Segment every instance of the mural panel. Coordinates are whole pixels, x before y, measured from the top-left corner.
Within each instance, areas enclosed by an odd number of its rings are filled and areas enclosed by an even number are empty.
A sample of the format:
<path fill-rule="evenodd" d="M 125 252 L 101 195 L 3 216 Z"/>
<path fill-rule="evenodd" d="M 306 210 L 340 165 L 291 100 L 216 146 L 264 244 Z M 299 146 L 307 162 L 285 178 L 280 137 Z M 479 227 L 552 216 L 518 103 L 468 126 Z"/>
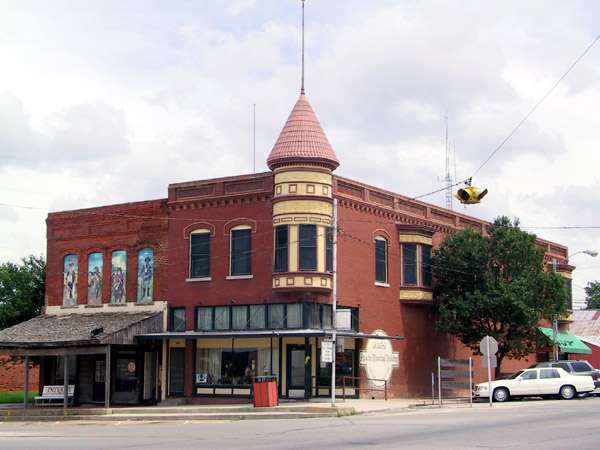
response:
<path fill-rule="evenodd" d="M 77 304 L 77 292 L 78 270 L 78 265 L 77 256 L 73 254 L 64 256 L 63 287 L 63 305 L 68 306 L 73 306 Z"/>
<path fill-rule="evenodd" d="M 102 303 L 103 270 L 103 254 L 98 252 L 96 253 L 91 253 L 88 257 L 88 304 L 93 305 L 101 305 Z"/>
<path fill-rule="evenodd" d="M 151 303 L 153 300 L 153 286 L 154 264 L 154 253 L 152 249 L 147 248 L 139 251 L 138 254 L 138 274 L 137 281 L 138 279 L 137 303 Z"/>
<path fill-rule="evenodd" d="M 112 252 L 111 265 L 111 297 L 110 302 L 114 304 L 126 303 L 126 282 L 127 260 L 127 251 L 119 250 Z"/>

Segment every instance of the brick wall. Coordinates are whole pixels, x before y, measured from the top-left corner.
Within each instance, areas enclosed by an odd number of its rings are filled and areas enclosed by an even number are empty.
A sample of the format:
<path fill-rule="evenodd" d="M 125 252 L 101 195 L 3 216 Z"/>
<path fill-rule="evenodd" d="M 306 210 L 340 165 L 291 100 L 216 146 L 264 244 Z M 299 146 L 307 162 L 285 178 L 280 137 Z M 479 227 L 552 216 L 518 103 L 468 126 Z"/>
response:
<path fill-rule="evenodd" d="M 22 391 L 24 388 L 24 362 L 20 359 L 14 359 L 7 356 L 0 356 L 0 392 L 9 391 Z M 31 364 L 29 374 L 29 381 L 30 391 L 37 391 L 39 384 L 39 366 L 36 364 Z"/>

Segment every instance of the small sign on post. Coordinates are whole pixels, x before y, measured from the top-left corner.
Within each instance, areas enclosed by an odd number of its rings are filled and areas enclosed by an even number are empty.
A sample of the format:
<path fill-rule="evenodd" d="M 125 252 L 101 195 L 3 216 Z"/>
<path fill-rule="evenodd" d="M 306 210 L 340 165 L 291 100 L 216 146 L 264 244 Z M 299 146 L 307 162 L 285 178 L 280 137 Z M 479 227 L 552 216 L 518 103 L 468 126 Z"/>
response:
<path fill-rule="evenodd" d="M 324 363 L 332 363 L 333 361 L 333 349 L 334 345 L 333 341 L 323 340 L 321 343 L 321 362 Z"/>
<path fill-rule="evenodd" d="M 483 355 L 483 367 L 487 368 L 488 380 L 488 394 L 490 407 L 492 407 L 493 397 L 493 393 L 491 387 L 491 367 L 497 367 L 497 362 L 496 353 L 498 349 L 498 343 L 493 337 L 489 336 L 485 336 L 480 343 L 480 350 Z"/>

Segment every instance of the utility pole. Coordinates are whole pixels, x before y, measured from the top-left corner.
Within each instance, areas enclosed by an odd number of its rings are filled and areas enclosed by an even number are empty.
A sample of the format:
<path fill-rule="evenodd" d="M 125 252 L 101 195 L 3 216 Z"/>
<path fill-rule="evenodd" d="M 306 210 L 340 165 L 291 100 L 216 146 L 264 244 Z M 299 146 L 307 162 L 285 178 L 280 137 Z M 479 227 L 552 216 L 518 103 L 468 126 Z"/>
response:
<path fill-rule="evenodd" d="M 332 240 L 332 271 L 332 282 L 333 286 L 332 293 L 332 322 L 333 334 L 332 332 L 333 350 L 331 372 L 331 405 L 335 407 L 336 395 L 336 358 L 337 344 L 336 340 L 337 322 L 337 246 L 338 224 L 338 200 L 334 198 L 333 201 L 333 224 L 331 232 L 333 233 Z"/>

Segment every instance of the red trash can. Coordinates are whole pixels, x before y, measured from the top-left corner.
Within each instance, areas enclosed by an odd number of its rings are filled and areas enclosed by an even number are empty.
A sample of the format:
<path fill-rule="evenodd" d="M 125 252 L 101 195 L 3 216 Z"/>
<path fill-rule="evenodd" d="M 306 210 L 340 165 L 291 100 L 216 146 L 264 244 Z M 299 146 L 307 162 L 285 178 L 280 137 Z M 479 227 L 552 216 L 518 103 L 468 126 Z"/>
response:
<path fill-rule="evenodd" d="M 278 399 L 277 380 L 275 376 L 260 376 L 254 378 L 253 387 L 253 399 L 254 407 L 273 407 L 278 406 Z"/>

